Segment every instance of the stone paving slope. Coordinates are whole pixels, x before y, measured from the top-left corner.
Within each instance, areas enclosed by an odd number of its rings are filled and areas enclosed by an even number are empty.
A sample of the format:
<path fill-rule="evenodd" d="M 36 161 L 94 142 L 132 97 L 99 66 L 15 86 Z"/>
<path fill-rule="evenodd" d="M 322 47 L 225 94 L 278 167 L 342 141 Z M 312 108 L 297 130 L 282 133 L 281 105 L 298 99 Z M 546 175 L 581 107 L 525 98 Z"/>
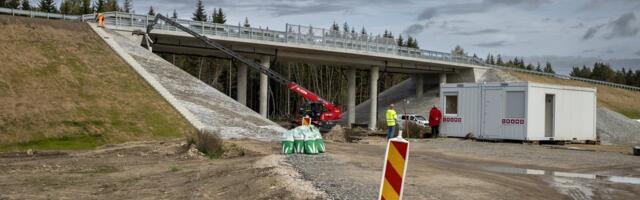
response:
<path fill-rule="evenodd" d="M 149 73 L 164 87 L 190 112 L 208 129 L 217 130 L 220 137 L 224 139 L 235 138 L 247 138 L 270 141 L 279 139 L 280 133 L 286 130 L 273 122 L 261 116 L 254 111 L 231 98 L 187 73 L 144 48 L 130 38 L 115 31 L 106 30 L 118 44 L 122 48 L 130 55 Z"/>

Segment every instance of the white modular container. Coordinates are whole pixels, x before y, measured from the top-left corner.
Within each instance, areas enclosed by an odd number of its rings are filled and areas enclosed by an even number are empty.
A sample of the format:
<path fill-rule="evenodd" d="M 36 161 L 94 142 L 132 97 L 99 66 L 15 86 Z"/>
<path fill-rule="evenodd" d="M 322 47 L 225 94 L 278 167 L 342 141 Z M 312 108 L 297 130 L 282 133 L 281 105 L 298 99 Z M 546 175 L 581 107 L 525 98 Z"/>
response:
<path fill-rule="evenodd" d="M 581 141 L 596 140 L 596 90 L 592 88 L 586 88 L 543 84 L 527 82 L 519 82 L 515 83 L 476 83 L 442 84 L 440 94 L 443 121 L 441 127 L 442 135 L 454 137 L 464 137 L 471 132 L 476 138 L 533 141 L 556 140 L 576 140 Z"/>

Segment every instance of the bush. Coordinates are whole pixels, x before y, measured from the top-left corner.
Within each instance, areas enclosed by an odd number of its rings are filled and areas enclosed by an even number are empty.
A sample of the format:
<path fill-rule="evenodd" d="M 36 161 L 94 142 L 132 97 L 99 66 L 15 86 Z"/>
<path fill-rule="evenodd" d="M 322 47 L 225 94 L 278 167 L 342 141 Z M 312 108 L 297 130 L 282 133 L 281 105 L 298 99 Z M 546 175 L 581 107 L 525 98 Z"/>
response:
<path fill-rule="evenodd" d="M 199 131 L 195 138 L 188 138 L 188 144 L 195 144 L 197 149 L 201 152 L 206 155 L 211 159 L 218 158 L 224 153 L 222 141 L 215 132 L 211 131 Z"/>
<path fill-rule="evenodd" d="M 403 135 L 404 138 L 423 138 L 430 137 L 431 135 L 430 128 L 419 125 L 415 123 L 409 122 L 407 123 L 407 127 L 402 126 L 396 125 L 395 135 L 398 135 L 399 132 L 401 127 L 402 127 Z M 388 127 L 386 123 L 386 121 L 379 121 L 377 125 L 378 130 L 384 131 L 385 135 Z M 409 135 L 407 135 L 407 132 L 409 132 Z"/>

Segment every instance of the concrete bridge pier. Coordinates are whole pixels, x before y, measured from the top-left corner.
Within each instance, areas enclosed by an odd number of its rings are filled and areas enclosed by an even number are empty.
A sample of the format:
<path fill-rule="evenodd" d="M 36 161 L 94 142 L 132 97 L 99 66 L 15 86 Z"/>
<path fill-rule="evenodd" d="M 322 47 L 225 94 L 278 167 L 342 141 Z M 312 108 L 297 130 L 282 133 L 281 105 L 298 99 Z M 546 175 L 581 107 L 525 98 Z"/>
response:
<path fill-rule="evenodd" d="M 242 104 L 246 106 L 247 88 L 248 67 L 246 64 L 242 63 L 241 62 L 238 66 L 237 77 L 237 82 L 238 80 L 237 87 L 237 101 Z"/>
<path fill-rule="evenodd" d="M 268 113 L 268 82 L 269 78 L 265 74 L 261 74 L 260 77 L 259 107 L 259 111 L 260 115 L 266 118 Z M 262 65 L 268 68 L 270 68 L 270 56 L 266 55 L 263 55 L 260 60 Z"/>
<path fill-rule="evenodd" d="M 371 101 L 370 106 L 369 127 L 369 129 L 374 130 L 376 129 L 377 125 L 377 113 L 378 93 L 377 89 L 378 85 L 379 71 L 379 67 L 377 66 L 373 66 L 370 70 L 370 97 Z"/>
<path fill-rule="evenodd" d="M 447 77 L 446 73 L 441 73 L 440 75 L 440 79 L 439 83 L 442 84 L 446 84 L 447 82 Z"/>
<path fill-rule="evenodd" d="M 347 78 L 348 85 L 347 88 L 347 120 L 347 127 L 351 127 L 352 124 L 355 123 L 355 119 L 356 95 L 356 69 L 351 68 L 353 69 L 348 69 L 346 74 Z"/>

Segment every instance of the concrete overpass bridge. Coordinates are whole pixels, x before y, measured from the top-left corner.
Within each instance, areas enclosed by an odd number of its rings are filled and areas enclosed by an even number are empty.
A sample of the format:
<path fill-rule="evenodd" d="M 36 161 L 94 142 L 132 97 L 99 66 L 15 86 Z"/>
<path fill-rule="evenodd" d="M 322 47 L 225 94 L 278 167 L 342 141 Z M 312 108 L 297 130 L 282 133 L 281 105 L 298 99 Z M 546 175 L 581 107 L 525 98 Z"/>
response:
<path fill-rule="evenodd" d="M 370 94 L 377 94 L 377 84 L 379 72 L 402 73 L 410 73 L 416 81 L 416 95 L 421 97 L 423 89 L 423 78 L 428 77 L 436 77 L 438 82 L 444 82 L 448 79 L 452 82 L 473 82 L 478 71 L 488 68 L 480 65 L 483 61 L 469 57 L 455 56 L 445 53 L 397 46 L 393 39 L 359 34 L 345 34 L 321 28 L 286 24 L 286 31 L 280 31 L 249 27 L 176 19 L 175 21 L 248 57 L 258 60 L 263 65 L 269 67 L 274 60 L 281 62 L 300 62 L 337 65 L 343 67 L 346 71 L 348 86 L 347 118 L 349 123 L 353 123 L 355 119 L 355 89 L 356 70 L 365 70 L 370 72 Z M 227 57 L 224 53 L 208 47 L 192 36 L 174 27 L 160 21 L 148 35 L 152 40 L 152 51 L 157 52 L 204 56 Z M 113 12 L 105 14 L 107 28 L 120 31 L 126 31 L 145 30 L 147 25 L 153 20 L 152 16 Z M 246 105 L 248 66 L 241 64 L 238 69 L 237 101 Z M 267 104 L 268 78 L 262 74 L 260 85 L 260 115 L 267 116 Z M 375 127 L 377 104 L 377 96 L 373 95 L 371 100 L 370 129 Z"/>
<path fill-rule="evenodd" d="M 393 39 L 358 34 L 342 33 L 316 27 L 285 24 L 285 30 L 281 31 L 235 25 L 220 24 L 179 19 L 175 21 L 246 56 L 260 61 L 262 65 L 269 67 L 274 60 L 281 62 L 300 62 L 337 65 L 345 68 L 348 81 L 347 119 L 350 124 L 355 120 L 355 85 L 356 70 L 369 70 L 371 86 L 376 86 L 380 72 L 405 73 L 412 74 L 416 84 L 416 97 L 422 97 L 424 77 L 429 77 L 437 82 L 475 82 L 487 69 L 498 68 L 582 81 L 633 90 L 640 90 L 640 88 L 593 80 L 490 65 L 484 63 L 481 59 L 464 56 L 455 56 L 447 53 L 397 46 Z M 160 21 L 149 35 L 153 42 L 153 52 L 160 52 L 191 55 L 226 57 L 226 55 L 214 49 L 210 49 L 190 35 Z M 137 30 L 145 30 L 147 25 L 153 20 L 153 16 L 114 12 L 105 13 L 107 29 L 130 32 Z M 0 8 L 0 13 L 70 20 L 94 21 L 94 15 L 74 16 L 7 9 Z M 240 65 L 238 71 L 237 101 L 246 105 L 248 66 Z M 260 92 L 260 115 L 267 116 L 267 100 L 268 78 L 262 74 Z M 370 109 L 370 129 L 376 126 L 377 95 L 372 95 Z M 371 94 L 378 94 L 377 87 L 370 87 Z"/>

